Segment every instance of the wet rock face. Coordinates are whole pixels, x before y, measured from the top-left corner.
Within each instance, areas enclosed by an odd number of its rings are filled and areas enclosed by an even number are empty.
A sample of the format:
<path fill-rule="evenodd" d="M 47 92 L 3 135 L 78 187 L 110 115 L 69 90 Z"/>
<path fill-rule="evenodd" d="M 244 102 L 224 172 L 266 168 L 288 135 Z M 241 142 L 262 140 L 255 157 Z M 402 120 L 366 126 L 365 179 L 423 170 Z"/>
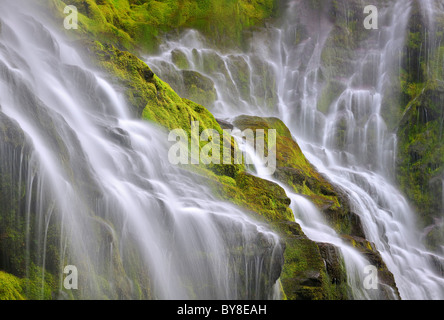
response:
<path fill-rule="evenodd" d="M 18 189 L 21 182 L 18 179 L 21 169 L 13 162 L 20 158 L 21 151 L 25 144 L 25 137 L 23 132 L 20 128 L 17 123 L 0 111 L 0 207 L 0 269 L 18 274 L 22 271 L 23 264 L 15 256 L 17 252 L 22 253 L 24 248 L 19 243 L 20 239 L 24 239 L 24 230 L 18 230 L 17 226 L 14 222 L 14 212 L 18 211 L 19 204 L 21 199 L 18 193 Z"/>
<path fill-rule="evenodd" d="M 367 259 L 370 265 L 376 267 L 377 271 L 378 279 L 378 284 L 377 288 L 382 299 L 400 299 L 400 295 L 393 275 L 388 268 L 381 255 L 375 247 L 375 245 L 364 238 L 357 236 L 343 236 L 343 239 L 351 244 L 355 248 L 359 250 Z"/>
<path fill-rule="evenodd" d="M 243 130 L 248 129 L 268 129 L 275 128 L 277 132 L 277 167 L 274 177 L 286 184 L 297 192 L 304 195 L 311 200 L 325 216 L 330 225 L 341 235 L 343 239 L 365 256 L 370 264 L 377 268 L 379 277 L 379 285 L 378 296 L 384 299 L 400 298 L 393 275 L 388 269 L 374 245 L 366 239 L 359 216 L 352 210 L 347 195 L 343 190 L 327 181 L 306 159 L 296 142 L 292 138 L 288 130 L 280 120 L 275 118 L 264 118 L 248 116 L 240 116 L 233 122 L 235 127 Z M 286 244 L 285 259 L 281 280 L 286 294 L 289 299 L 349 299 L 352 295 L 347 280 L 347 274 L 342 255 L 338 247 L 328 243 L 316 243 L 307 238 L 297 223 L 280 221 L 279 226 L 283 233 Z"/>
<path fill-rule="evenodd" d="M 182 51 L 178 49 L 175 49 L 171 51 L 171 55 L 172 61 L 176 66 L 177 68 L 182 69 L 189 69 L 190 65 L 188 60 L 186 56 Z"/>
<path fill-rule="evenodd" d="M 332 283 L 339 284 L 346 283 L 347 279 L 344 267 L 341 262 L 341 255 L 337 247 L 333 246 L 332 244 L 326 243 L 318 243 L 319 249 L 320 249 L 320 253 L 325 262 L 328 275 L 329 275 Z"/>
<path fill-rule="evenodd" d="M 431 233 L 427 232 L 429 226 L 434 224 L 435 219 L 441 217 L 444 208 L 443 195 L 444 159 L 443 155 L 444 147 L 442 136 L 442 131 L 444 120 L 444 87 L 440 85 L 432 86 L 431 81 L 418 96 L 414 97 L 408 104 L 399 125 L 398 132 L 399 142 L 397 164 L 397 177 L 401 187 L 419 214 L 418 225 L 428 234 L 424 239 L 428 247 L 433 250 L 442 251 L 443 231 L 436 229 Z"/>
<path fill-rule="evenodd" d="M 1 104 L 0 106 L 0 141 L 3 144 L 8 145 L 12 147 L 22 147 L 25 143 L 25 137 L 23 131 L 19 127 L 17 123 L 4 114 L 1 110 Z"/>
<path fill-rule="evenodd" d="M 285 234 L 286 247 L 285 256 L 285 263 L 281 277 L 281 281 L 287 298 L 293 300 L 318 300 L 331 299 L 335 300 L 348 299 L 352 297 L 347 290 L 346 276 L 344 269 L 340 266 L 341 262 L 340 256 L 338 255 L 335 247 L 329 244 L 321 244 L 314 242 L 307 238 L 297 223 L 288 221 L 279 223 L 281 229 Z"/>
<path fill-rule="evenodd" d="M 117 127 L 113 128 L 114 127 L 108 127 L 110 128 L 105 128 L 105 131 L 108 136 L 119 144 L 126 147 L 130 149 L 131 147 L 131 140 L 127 131 Z"/>
<path fill-rule="evenodd" d="M 294 141 L 290 132 L 283 122 L 277 118 L 265 118 L 243 115 L 236 118 L 233 123 L 239 130 L 252 129 L 252 130 L 261 129 L 266 130 L 273 129 L 277 130 L 276 151 L 276 170 L 273 176 L 293 189 L 298 193 L 305 195 L 318 207 L 336 231 L 342 234 L 349 234 L 365 238 L 361 222 L 358 215 L 351 209 L 347 194 L 341 189 L 328 180 L 322 175 L 309 163 L 296 141 Z"/>
<path fill-rule="evenodd" d="M 184 92 L 178 92 L 182 97 L 186 98 L 195 102 L 201 105 L 208 107 L 213 104 L 217 97 L 216 91 L 214 86 L 214 82 L 210 79 L 197 72 L 189 70 L 183 70 L 181 71 L 184 87 Z"/>

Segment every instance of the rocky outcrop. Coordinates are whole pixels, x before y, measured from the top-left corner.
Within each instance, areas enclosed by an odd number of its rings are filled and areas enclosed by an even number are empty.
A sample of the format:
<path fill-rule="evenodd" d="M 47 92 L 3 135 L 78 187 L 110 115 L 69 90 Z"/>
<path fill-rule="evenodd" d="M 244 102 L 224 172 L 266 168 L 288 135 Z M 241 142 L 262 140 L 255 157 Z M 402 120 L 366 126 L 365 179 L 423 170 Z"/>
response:
<path fill-rule="evenodd" d="M 288 129 L 282 121 L 276 118 L 264 118 L 252 116 L 239 116 L 233 122 L 234 126 L 242 130 L 249 129 L 255 130 L 260 129 L 267 131 L 274 128 L 277 132 L 276 145 L 276 170 L 273 177 L 286 184 L 297 193 L 304 195 L 313 202 L 324 215 L 329 223 L 343 238 L 347 242 L 359 251 L 372 263 L 377 267 L 384 298 L 390 299 L 399 295 L 393 276 L 385 264 L 375 246 L 366 240 L 359 217 L 351 210 L 347 195 L 318 172 L 306 159 L 298 145 L 293 139 Z M 316 243 L 307 238 L 297 224 L 287 221 L 277 220 L 287 245 L 285 262 L 281 280 L 286 294 L 292 299 L 348 299 L 351 294 L 347 285 L 347 277 L 341 254 L 332 244 Z M 276 219 L 270 221 L 276 224 Z M 305 268 L 300 266 L 305 263 Z"/>
<path fill-rule="evenodd" d="M 287 299 L 294 300 L 339 300 L 352 298 L 348 291 L 345 272 L 340 257 L 337 253 L 335 248 L 326 244 L 318 244 L 308 239 L 296 222 L 287 221 L 278 223 L 286 243 L 285 262 L 281 277 L 282 285 Z M 330 255 L 326 254 L 329 247 L 334 253 Z"/>
<path fill-rule="evenodd" d="M 364 235 L 360 221 L 357 215 L 351 209 L 346 194 L 337 186 L 335 186 L 316 170 L 308 161 L 303 154 L 299 146 L 293 138 L 290 132 L 283 122 L 277 118 L 263 118 L 251 116 L 239 116 L 234 120 L 234 125 L 241 130 L 250 129 L 254 130 L 258 129 L 262 129 L 266 130 L 273 129 L 277 130 L 276 151 L 276 170 L 273 177 L 291 187 L 297 193 L 307 196 L 324 214 L 326 218 L 338 233 L 349 234 L 364 237 Z"/>
<path fill-rule="evenodd" d="M 40 252 L 32 250 L 36 248 L 35 242 L 26 245 L 27 236 L 31 236 L 35 233 L 37 217 L 33 214 L 27 215 L 25 210 L 34 210 L 33 203 L 26 203 L 26 196 L 36 191 L 27 189 L 26 179 L 30 164 L 30 160 L 32 153 L 32 144 L 18 124 L 2 112 L 0 106 L 0 271 L 0 300 L 8 299 L 50 299 L 55 286 L 53 273 L 58 266 L 59 260 L 54 245 L 56 237 L 53 236 L 54 226 L 51 222 L 48 226 L 49 231 L 47 241 L 48 248 L 47 252 L 48 258 L 47 270 L 45 272 L 37 265 L 41 258 Z M 38 180 L 37 176 L 33 178 Z"/>

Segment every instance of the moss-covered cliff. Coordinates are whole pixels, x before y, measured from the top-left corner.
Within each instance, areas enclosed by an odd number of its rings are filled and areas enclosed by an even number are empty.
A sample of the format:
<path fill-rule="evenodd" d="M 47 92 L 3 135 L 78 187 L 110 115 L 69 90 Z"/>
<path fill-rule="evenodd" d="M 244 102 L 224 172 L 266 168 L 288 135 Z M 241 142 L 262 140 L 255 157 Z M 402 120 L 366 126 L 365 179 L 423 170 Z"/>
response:
<path fill-rule="evenodd" d="M 403 54 L 402 67 L 400 81 L 402 90 L 400 108 L 402 112 L 398 127 L 397 134 L 399 141 L 397 168 L 397 177 L 403 190 L 419 214 L 419 227 L 425 230 L 425 239 L 428 246 L 433 249 L 438 249 L 444 241 L 444 229 L 441 219 L 444 208 L 444 139 L 443 135 L 444 113 L 444 80 L 442 71 L 444 64 L 443 56 L 444 48 L 441 44 L 443 39 L 444 25 L 444 17 L 439 11 L 435 12 L 435 19 L 433 23 L 428 22 L 421 11 L 418 3 L 414 3 L 408 29 L 408 36 Z"/>
<path fill-rule="evenodd" d="M 250 116 L 238 116 L 233 124 L 241 130 L 250 129 L 254 130 L 262 129 L 266 132 L 271 129 L 277 130 L 276 145 L 276 170 L 273 177 L 286 185 L 294 192 L 308 198 L 322 212 L 329 223 L 344 240 L 357 249 L 374 265 L 378 268 L 381 283 L 390 287 L 397 293 L 395 280 L 373 244 L 366 240 L 359 217 L 351 209 L 347 195 L 336 185 L 326 179 L 305 157 L 300 148 L 283 122 L 276 118 L 265 118 Z M 288 297 L 292 299 L 349 299 L 351 294 L 347 285 L 346 274 L 340 253 L 337 248 L 330 244 L 317 243 L 307 238 L 297 223 L 278 217 L 268 221 L 277 226 L 280 233 L 284 235 L 287 246 L 285 254 L 286 258 L 281 277 L 284 289 Z M 248 201 L 250 204 L 257 195 L 252 194 Z M 247 188 L 252 188 L 258 183 L 252 182 Z"/>
<path fill-rule="evenodd" d="M 57 242 L 59 238 L 59 232 L 56 224 L 51 221 L 48 225 L 46 259 L 48 259 L 45 272 L 40 266 L 43 258 L 39 240 L 30 241 L 30 238 L 38 239 L 37 221 L 38 221 L 37 209 L 34 204 L 27 202 L 29 193 L 35 193 L 35 189 L 27 191 L 25 178 L 31 155 L 30 151 L 32 147 L 18 124 L 3 113 L 0 108 L 0 152 L 4 161 L 0 161 L 0 300 L 7 299 L 52 299 L 52 294 L 56 289 L 56 280 L 59 262 L 59 252 L 57 246 Z"/>
<path fill-rule="evenodd" d="M 205 107 L 190 100 L 180 97 L 168 84 L 157 77 L 152 71 L 137 55 L 141 51 L 152 51 L 158 46 L 161 32 L 176 32 L 189 27 L 197 28 L 219 45 L 241 45 L 243 41 L 243 31 L 254 25 L 259 25 L 267 18 L 272 16 L 276 7 L 275 1 L 212 1 L 76 0 L 69 3 L 77 6 L 81 15 L 79 29 L 69 33 L 84 46 L 87 56 L 116 86 L 121 88 L 127 100 L 133 107 L 136 116 L 169 129 L 183 128 L 190 135 L 190 121 L 199 121 L 201 129 L 212 128 L 222 132 L 222 126 Z M 280 280 L 285 297 L 289 299 L 346 299 L 351 297 L 342 260 L 336 248 L 327 244 L 316 243 L 308 239 L 294 219 L 289 199 L 282 188 L 276 184 L 256 177 L 248 172 L 243 165 L 201 165 L 189 169 L 202 176 L 217 196 L 241 207 L 257 219 L 265 222 L 280 234 L 286 247 Z M 235 125 L 242 129 L 276 129 L 278 133 L 277 146 L 277 169 L 274 176 L 285 183 L 296 192 L 304 195 L 313 201 L 324 214 L 338 233 L 368 256 L 370 261 L 375 262 L 384 276 L 384 282 L 395 288 L 393 278 L 380 257 L 369 242 L 364 239 L 359 220 L 349 207 L 346 197 L 338 188 L 324 178 L 306 159 L 284 124 L 276 118 L 245 117 L 237 118 Z M 10 249 L 8 239 L 17 235 L 20 239 L 12 242 L 14 246 L 21 246 L 24 229 L 17 230 L 1 230 L 0 235 L 2 253 L 9 260 L 22 257 Z M 23 290 L 23 282 L 8 274 L 0 274 L 1 281 L 8 281 L 7 288 L 1 297 L 8 298 L 34 298 Z M 343 26 L 338 23 L 339 35 L 328 47 L 344 54 L 356 48 L 353 43 L 346 47 L 341 46 L 342 40 L 353 41 L 345 36 L 351 25 Z M 337 51 L 325 52 L 323 58 L 332 65 L 332 71 L 346 66 L 346 62 L 337 60 Z M 51 0 L 49 4 L 51 11 L 59 20 L 64 18 L 63 9 L 66 3 L 59 0 Z M 8 267 L 8 272 L 20 277 L 26 277 L 12 267 Z M 330 5 L 337 9 L 334 14 L 342 15 L 342 11 L 334 6 L 339 4 L 334 0 Z M 3 174 L 0 187 L 11 182 Z M 53 285 L 53 278 L 49 274 L 45 279 L 49 286 Z M 333 78 L 328 78 L 330 88 L 335 86 Z M 14 208 L 3 209 L 13 216 Z M 320 5 L 319 1 L 309 1 L 311 5 Z M 8 185 L 0 191 L 12 189 Z M 151 297 L 148 292 L 140 297 Z M 6 134 L 1 140 L 9 141 Z M 232 148 L 238 147 L 231 140 Z M 327 91 L 325 99 L 330 99 Z M 349 12 L 355 12 L 352 6 Z M 56 274 L 56 269 L 50 271 Z"/>
<path fill-rule="evenodd" d="M 295 222 L 289 199 L 282 188 L 272 182 L 261 179 L 246 172 L 244 165 L 233 165 L 188 166 L 188 168 L 202 176 L 217 197 L 235 204 L 245 209 L 255 218 L 270 224 L 282 236 L 286 247 L 285 258 L 281 280 L 285 296 L 290 299 L 349 299 L 344 271 L 338 254 L 335 258 L 342 281 L 334 280 L 326 268 L 319 246 L 305 236 L 300 228 Z M 190 133 L 190 120 L 200 121 L 202 128 L 213 128 L 220 132 L 222 128 L 210 113 L 203 107 L 180 97 L 165 83 L 152 74 L 148 66 L 131 54 L 111 47 L 98 46 L 95 41 L 93 53 L 99 64 L 111 73 L 120 85 L 125 85 L 125 91 L 129 101 L 135 106 L 146 104 L 144 108 L 135 108 L 142 111 L 137 113 L 145 119 L 155 122 L 169 129 L 181 128 Z M 234 124 L 241 129 L 276 129 L 278 133 L 278 174 L 297 181 L 289 182 L 291 186 L 315 200 L 330 216 L 339 228 L 350 229 L 356 228 L 348 214 L 340 205 L 333 187 L 322 178 L 308 162 L 282 122 L 275 118 L 266 119 L 255 117 L 239 117 Z M 134 99 L 134 95 L 143 92 L 139 100 Z M 140 75 L 149 74 L 148 78 Z M 232 140 L 233 147 L 237 145 Z"/>
<path fill-rule="evenodd" d="M 345 270 L 339 254 L 334 247 L 328 248 L 328 244 L 318 244 L 308 239 L 294 219 L 293 213 L 290 207 L 290 200 L 283 189 L 274 183 L 257 177 L 248 173 L 243 165 L 211 165 L 187 168 L 203 176 L 217 197 L 231 202 L 245 209 L 258 219 L 270 224 L 283 238 L 286 248 L 281 280 L 285 296 L 290 299 L 348 299 L 351 294 L 347 285 Z M 377 261 L 385 283 L 396 289 L 393 277 L 372 245 L 365 240 L 359 219 L 350 209 L 346 196 L 318 173 L 305 157 L 286 126 L 279 119 L 242 116 L 236 119 L 233 124 L 240 129 L 264 130 L 275 129 L 277 133 L 277 169 L 274 175 L 277 179 L 284 181 L 296 192 L 305 195 L 315 203 L 339 233 L 344 235 L 344 239 L 367 255 L 371 261 Z M 143 118 L 157 123 L 169 129 L 182 128 L 190 133 L 190 120 L 201 121 L 202 128 L 215 128 L 220 134 L 222 128 L 213 116 L 203 107 L 180 97 L 165 83 L 152 74 L 148 66 L 130 53 L 121 51 L 113 47 L 105 47 L 95 42 L 92 51 L 99 64 L 113 75 L 119 85 L 123 85 L 128 99 L 134 106 L 146 104 L 141 114 Z M 132 98 L 139 93 L 140 88 L 144 88 L 140 101 Z M 232 140 L 232 148 L 237 148 L 236 144 Z M 327 262 L 335 267 L 327 268 Z M 331 254 L 332 249 L 336 254 Z"/>
<path fill-rule="evenodd" d="M 240 46 L 244 43 L 244 31 L 250 27 L 263 24 L 265 19 L 272 17 L 275 13 L 277 8 L 275 0 L 221 0 L 158 0 L 75 0 L 71 1 L 51 0 L 49 6 L 58 18 L 64 20 L 63 10 L 66 5 L 75 5 L 80 13 L 78 34 L 82 36 L 87 35 L 93 39 L 110 43 L 115 45 L 119 48 L 148 50 L 152 51 L 156 49 L 160 42 L 162 33 L 179 32 L 187 28 L 195 28 L 207 35 L 219 46 L 233 45 Z"/>

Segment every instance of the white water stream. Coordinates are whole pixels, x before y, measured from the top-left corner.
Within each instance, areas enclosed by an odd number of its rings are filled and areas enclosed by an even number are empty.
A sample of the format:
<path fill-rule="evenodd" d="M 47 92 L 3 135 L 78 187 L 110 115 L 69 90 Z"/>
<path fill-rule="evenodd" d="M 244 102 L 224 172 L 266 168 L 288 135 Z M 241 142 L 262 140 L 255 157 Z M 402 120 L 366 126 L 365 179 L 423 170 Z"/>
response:
<path fill-rule="evenodd" d="M 348 62 L 352 70 L 348 75 L 335 79 L 342 89 L 324 112 L 316 109 L 321 96 L 323 67 L 321 55 L 333 26 L 326 17 L 311 16 L 300 12 L 300 1 L 289 1 L 281 26 L 268 28 L 254 37 L 249 51 L 245 53 L 235 52 L 222 53 L 206 45 L 205 41 L 196 31 L 190 30 L 177 40 L 166 40 L 159 55 L 146 58 L 147 63 L 160 77 L 178 84 L 182 78 L 181 70 L 174 65 L 174 56 L 179 52 L 186 57 L 190 70 L 198 72 L 213 81 L 217 94 L 217 100 L 212 104 L 207 106 L 217 118 L 228 120 L 242 114 L 265 116 L 277 116 L 286 123 L 309 161 L 330 180 L 347 192 L 352 208 L 360 217 L 367 239 L 374 243 L 394 277 L 402 299 L 444 299 L 444 280 L 433 264 L 443 258 L 426 250 L 420 239 L 420 232 L 416 229 L 415 215 L 402 194 L 393 182 L 393 173 L 395 166 L 397 142 L 396 134 L 389 131 L 383 117 L 382 103 L 390 84 L 392 74 L 398 71 L 412 5 L 412 1 L 399 0 L 390 2 L 380 10 L 380 28 L 361 43 L 361 47 Z M 364 261 L 345 246 L 307 200 L 287 190 L 287 194 L 292 200 L 292 206 L 304 231 L 313 240 L 332 243 L 340 247 L 346 259 L 348 269 L 362 270 Z M 371 298 L 360 290 L 361 280 L 350 283 L 356 290 L 356 298 Z M 429 1 L 421 2 L 428 19 L 434 19 Z M 295 41 L 301 33 L 306 37 L 301 40 Z M 302 25 L 306 27 L 305 34 L 301 32 Z"/>
<path fill-rule="evenodd" d="M 140 298 L 140 291 L 147 290 L 146 283 L 150 284 L 151 298 L 170 299 L 263 299 L 278 298 L 276 282 L 282 260 L 282 249 L 278 236 L 230 204 L 215 199 L 198 177 L 183 171 L 168 162 L 167 134 L 148 123 L 133 118 L 122 96 L 95 71 L 86 66 L 74 48 L 48 26 L 29 2 L 2 0 L 0 4 L 0 113 L 15 123 L 24 134 L 32 150 L 27 173 L 15 179 L 22 181 L 27 200 L 25 213 L 28 234 L 26 238 L 28 273 L 32 262 L 45 269 L 47 246 L 46 242 L 49 222 L 56 220 L 60 225 L 62 236 L 60 244 L 60 275 L 66 264 L 77 266 L 79 274 L 78 298 Z M 0 160 L 7 161 L 12 155 L 0 154 Z M 42 261 L 32 261 L 32 256 L 44 256 Z"/>

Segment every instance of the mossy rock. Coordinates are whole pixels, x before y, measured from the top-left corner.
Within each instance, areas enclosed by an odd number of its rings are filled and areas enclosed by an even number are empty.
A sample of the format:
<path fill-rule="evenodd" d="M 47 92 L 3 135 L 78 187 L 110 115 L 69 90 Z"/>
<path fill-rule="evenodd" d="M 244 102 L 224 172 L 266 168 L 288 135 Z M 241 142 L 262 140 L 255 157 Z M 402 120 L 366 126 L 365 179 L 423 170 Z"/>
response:
<path fill-rule="evenodd" d="M 307 238 L 300 228 L 300 226 L 294 222 L 282 222 L 278 224 L 280 229 L 284 235 L 286 243 L 285 262 L 281 277 L 281 282 L 285 293 L 288 299 L 293 300 L 338 300 L 350 298 L 347 288 L 346 279 L 344 268 L 340 266 L 341 262 L 339 255 L 332 255 L 328 257 L 325 253 L 325 245 L 319 245 Z M 335 265 L 336 269 L 331 266 Z"/>
<path fill-rule="evenodd" d="M 340 81 L 335 79 L 333 79 L 328 81 L 326 85 L 323 88 L 321 92 L 320 98 L 318 100 L 317 109 L 322 112 L 322 113 L 327 114 L 331 105 L 340 95 L 346 88 L 346 85 Z"/>
<path fill-rule="evenodd" d="M 271 14 L 273 1 L 145 1 L 103 0 L 94 2 L 90 0 L 77 0 L 81 13 L 80 22 L 81 31 L 100 41 L 88 45 L 99 66 L 115 79 L 115 84 L 122 87 L 127 99 L 134 107 L 134 112 L 137 116 L 157 123 L 168 129 L 183 128 L 189 133 L 191 120 L 198 120 L 204 128 L 215 128 L 220 132 L 221 128 L 214 118 L 202 105 L 181 97 L 166 83 L 153 74 L 150 68 L 133 54 L 124 50 L 138 46 L 153 49 L 161 32 L 186 27 L 195 27 L 208 34 L 213 34 L 215 41 L 223 43 L 222 39 L 229 38 L 236 43 L 243 37 L 241 33 L 244 28 L 258 23 Z M 331 252 L 324 253 L 317 244 L 307 238 L 295 222 L 285 192 L 277 185 L 247 174 L 242 166 L 233 166 L 228 169 L 200 167 L 194 169 L 201 173 L 212 188 L 215 195 L 238 205 L 262 221 L 269 222 L 286 241 L 285 262 L 281 277 L 283 288 L 289 299 L 329 299 L 346 297 L 345 289 L 334 279 L 342 279 L 339 261 L 333 262 L 335 255 Z M 279 135 L 277 162 L 285 181 L 298 192 L 306 194 L 321 208 L 332 210 L 342 207 L 335 188 L 316 172 L 303 155 L 287 128 L 277 119 L 256 119 L 253 128 L 276 128 Z M 261 83 L 257 90 L 265 92 L 262 99 L 265 104 L 273 106 L 274 101 L 271 80 Z M 223 70 L 220 59 L 208 58 L 203 65 L 209 70 Z M 338 222 L 336 228 L 350 230 L 349 224 Z M 256 65 L 265 77 L 268 73 L 266 66 Z M 181 69 L 186 69 L 186 64 L 178 59 L 175 64 Z M 57 5 L 57 10 L 63 9 L 64 2 L 53 0 Z M 245 81 L 245 74 L 239 74 L 237 81 Z M 326 268 L 325 259 L 330 259 L 330 266 Z M 244 125 L 251 125 L 251 121 L 247 119 Z M 241 87 L 242 94 L 246 95 L 247 91 Z M 331 59 L 335 51 L 326 58 Z"/>
<path fill-rule="evenodd" d="M 242 99 L 246 101 L 250 100 L 251 87 L 250 78 L 251 76 L 249 67 L 246 61 L 243 56 L 231 55 L 230 54 L 228 62 L 228 68 L 230 72 L 231 77 L 236 84 L 236 87 L 239 92 Z"/>
<path fill-rule="evenodd" d="M 290 220 L 293 218 L 288 209 L 291 202 L 289 198 L 286 195 L 284 190 L 276 184 L 267 180 L 261 179 L 246 173 L 238 173 L 236 177 L 236 185 L 243 193 L 247 199 L 255 199 L 254 202 L 259 206 L 267 207 L 271 209 L 270 212 L 274 212 L 274 216 L 264 216 L 268 221 L 285 220 Z"/>
<path fill-rule="evenodd" d="M 208 0 L 204 1 L 186 0 L 181 1 L 171 0 L 156 1 L 110 0 L 75 0 L 69 1 L 63 0 L 39 0 L 39 4 L 49 11 L 61 21 L 66 17 L 63 12 L 66 5 L 73 5 L 77 7 L 79 14 L 78 28 L 74 34 L 68 34 L 79 39 L 89 38 L 115 45 L 122 49 L 155 52 L 158 48 L 162 36 L 167 33 L 176 33 L 189 28 L 197 29 L 207 35 L 211 35 L 215 45 L 232 46 L 242 47 L 246 36 L 244 31 L 254 26 L 263 24 L 266 19 L 273 17 L 276 11 L 276 0 Z"/>
<path fill-rule="evenodd" d="M 419 214 L 419 227 L 424 228 L 433 223 L 435 218 L 440 217 L 443 209 L 442 195 L 443 189 L 442 180 L 444 176 L 444 143 L 443 136 L 444 111 L 441 107 L 444 103 L 444 88 L 429 83 L 421 93 L 408 104 L 398 127 L 398 140 L 397 177 L 401 187 L 416 210 Z M 432 249 L 440 248 L 433 241 L 429 242 L 430 238 L 426 238 L 426 244 Z"/>
<path fill-rule="evenodd" d="M 176 66 L 177 68 L 186 70 L 190 68 L 190 65 L 188 60 L 185 54 L 179 49 L 175 49 L 171 51 L 172 61 Z"/>
<path fill-rule="evenodd" d="M 427 244 L 431 249 L 436 250 L 441 247 L 444 242 L 444 225 L 442 222 L 438 222 L 430 225 L 425 228 L 425 240 Z"/>
<path fill-rule="evenodd" d="M 256 219 L 268 223 L 281 220 L 288 221 L 294 221 L 294 216 L 289 206 L 290 201 L 281 187 L 274 183 L 249 174 L 243 171 L 239 171 L 234 178 L 224 175 L 216 175 L 207 168 L 195 167 L 195 172 L 199 174 L 203 180 L 211 189 L 214 195 L 222 200 L 228 201 L 244 209 Z"/>
<path fill-rule="evenodd" d="M 181 72 L 185 90 L 181 95 L 181 92 L 178 92 L 182 97 L 186 98 L 206 107 L 211 107 L 217 98 L 217 94 L 214 86 L 214 82 L 210 79 L 195 71 L 188 70 L 184 70 Z"/>
<path fill-rule="evenodd" d="M 306 196 L 323 212 L 327 219 L 337 232 L 344 234 L 353 234 L 359 236 L 363 236 L 362 226 L 359 218 L 350 208 L 347 196 L 338 186 L 335 186 L 316 170 L 316 169 L 305 157 L 296 141 L 293 138 L 289 130 L 281 120 L 277 118 L 264 118 L 243 115 L 236 118 L 233 123 L 239 130 L 251 129 L 254 131 L 258 129 L 262 129 L 266 132 L 270 129 L 275 129 L 277 134 L 276 139 L 276 170 L 273 175 L 277 179 L 292 188 L 295 192 Z M 267 135 L 265 138 L 265 146 L 267 150 Z"/>
<path fill-rule="evenodd" d="M 359 250 L 367 259 L 369 263 L 377 268 L 378 274 L 379 287 L 381 290 L 382 294 L 384 294 L 386 299 L 392 299 L 392 294 L 391 290 L 393 290 L 397 298 L 400 299 L 400 295 L 393 275 L 389 270 L 383 259 L 381 255 L 377 250 L 374 244 L 363 238 L 355 236 L 348 236 L 344 235 L 343 239 L 349 243 L 355 248 Z"/>
<path fill-rule="evenodd" d="M 20 279 L 11 274 L 6 273 L 0 270 L 0 300 L 24 300 L 22 285 Z"/>

